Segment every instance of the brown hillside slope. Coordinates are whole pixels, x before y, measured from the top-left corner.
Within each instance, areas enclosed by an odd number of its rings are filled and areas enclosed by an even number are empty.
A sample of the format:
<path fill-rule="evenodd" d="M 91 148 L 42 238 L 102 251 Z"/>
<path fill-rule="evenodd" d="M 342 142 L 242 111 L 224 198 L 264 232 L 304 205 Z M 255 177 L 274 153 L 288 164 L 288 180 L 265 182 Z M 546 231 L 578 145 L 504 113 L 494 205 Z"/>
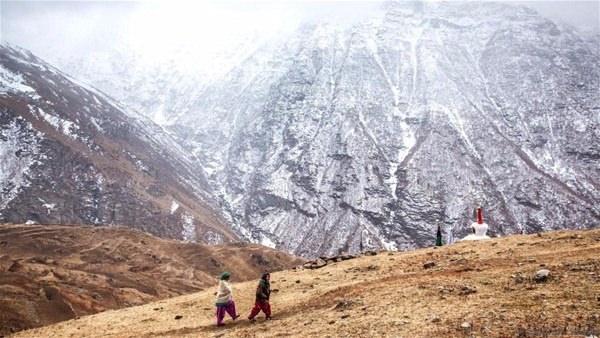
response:
<path fill-rule="evenodd" d="M 197 291 L 216 284 L 215 276 L 224 270 L 235 269 L 238 281 L 256 278 L 263 270 L 279 270 L 301 264 L 301 259 L 259 245 L 237 244 L 210 246 L 160 239 L 139 231 L 123 228 L 61 226 L 0 225 L 0 336 L 15 331 L 44 325 L 102 311 L 147 303 L 156 300 Z"/>
<path fill-rule="evenodd" d="M 234 284 L 235 299 L 243 317 L 237 323 L 227 319 L 225 327 L 214 327 L 213 289 L 141 306 L 107 312 L 20 333 L 16 337 L 326 337 L 543 337 L 549 335 L 571 337 L 600 333 L 600 230 L 552 232 L 539 235 L 523 235 L 478 242 L 460 243 L 437 249 L 432 248 L 403 253 L 383 253 L 332 264 L 317 270 L 291 270 L 278 272 L 272 275 L 273 299 L 274 321 L 264 321 L 261 317 L 255 324 L 243 319 L 252 305 L 256 281 Z M 542 266 L 550 270 L 552 278 L 544 283 L 536 283 L 530 278 Z M 434 262 L 435 266 L 425 269 L 426 262 Z"/>

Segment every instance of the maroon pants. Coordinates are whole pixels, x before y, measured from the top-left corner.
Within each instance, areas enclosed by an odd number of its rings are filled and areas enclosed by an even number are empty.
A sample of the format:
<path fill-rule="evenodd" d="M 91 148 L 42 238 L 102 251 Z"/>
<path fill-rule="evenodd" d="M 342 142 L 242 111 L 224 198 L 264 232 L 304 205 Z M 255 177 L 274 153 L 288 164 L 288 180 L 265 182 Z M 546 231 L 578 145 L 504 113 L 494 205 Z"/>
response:
<path fill-rule="evenodd" d="M 271 310 L 269 302 L 266 300 L 256 300 L 255 304 L 248 318 L 248 319 L 252 320 L 256 315 L 258 315 L 261 310 L 265 313 L 267 319 L 271 317 Z"/>
<path fill-rule="evenodd" d="M 217 305 L 217 313 L 216 311 L 217 323 L 218 325 L 222 324 L 226 312 L 234 319 L 235 319 L 237 315 L 236 313 L 235 304 L 233 300 L 232 300 L 226 304 L 221 305 L 221 304 Z"/>

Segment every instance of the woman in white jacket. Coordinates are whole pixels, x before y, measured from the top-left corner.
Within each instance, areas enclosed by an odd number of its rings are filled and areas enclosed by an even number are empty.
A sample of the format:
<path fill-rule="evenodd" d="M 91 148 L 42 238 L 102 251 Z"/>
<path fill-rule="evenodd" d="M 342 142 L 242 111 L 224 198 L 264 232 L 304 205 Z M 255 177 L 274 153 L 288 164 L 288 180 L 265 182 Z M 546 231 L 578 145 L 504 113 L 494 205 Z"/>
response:
<path fill-rule="evenodd" d="M 223 321 L 226 312 L 231 316 L 233 320 L 234 320 L 240 316 L 236 313 L 235 304 L 233 300 L 231 284 L 230 286 L 229 281 L 231 274 L 228 272 L 223 272 L 220 277 L 217 294 L 216 302 L 217 312 L 216 310 L 217 321 L 217 325 L 220 326 L 224 325 Z"/>

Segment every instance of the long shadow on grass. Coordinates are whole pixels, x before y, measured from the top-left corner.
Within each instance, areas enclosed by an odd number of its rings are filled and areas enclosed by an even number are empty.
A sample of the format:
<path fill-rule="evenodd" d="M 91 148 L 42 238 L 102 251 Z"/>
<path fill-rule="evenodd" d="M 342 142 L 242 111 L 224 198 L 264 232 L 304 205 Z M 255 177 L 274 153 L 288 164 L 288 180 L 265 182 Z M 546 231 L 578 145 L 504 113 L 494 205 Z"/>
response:
<path fill-rule="evenodd" d="M 194 327 L 185 327 L 183 328 L 150 333 L 147 337 L 163 337 L 169 335 L 178 335 L 204 333 L 226 333 L 233 328 L 248 328 L 258 326 L 269 325 L 269 324 L 290 316 L 295 312 L 291 310 L 283 310 L 285 311 L 278 312 L 273 315 L 273 319 L 270 321 L 265 320 L 261 314 L 254 323 L 246 319 L 241 319 L 243 316 L 239 319 L 235 321 L 227 320 L 225 321 L 225 325 L 219 327 L 212 323 L 209 325 L 201 325 Z"/>

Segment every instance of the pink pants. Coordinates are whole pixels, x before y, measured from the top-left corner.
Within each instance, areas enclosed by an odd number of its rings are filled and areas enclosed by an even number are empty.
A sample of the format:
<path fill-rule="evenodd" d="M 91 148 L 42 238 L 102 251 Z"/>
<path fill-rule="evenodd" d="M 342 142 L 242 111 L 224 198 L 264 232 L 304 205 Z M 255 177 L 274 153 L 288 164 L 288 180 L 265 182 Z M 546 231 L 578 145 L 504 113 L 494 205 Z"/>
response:
<path fill-rule="evenodd" d="M 217 325 L 218 325 L 222 324 L 226 311 L 234 320 L 237 316 L 236 311 L 235 304 L 233 300 L 232 300 L 227 303 L 220 305 L 222 304 L 217 305 L 216 315 L 217 319 Z"/>

